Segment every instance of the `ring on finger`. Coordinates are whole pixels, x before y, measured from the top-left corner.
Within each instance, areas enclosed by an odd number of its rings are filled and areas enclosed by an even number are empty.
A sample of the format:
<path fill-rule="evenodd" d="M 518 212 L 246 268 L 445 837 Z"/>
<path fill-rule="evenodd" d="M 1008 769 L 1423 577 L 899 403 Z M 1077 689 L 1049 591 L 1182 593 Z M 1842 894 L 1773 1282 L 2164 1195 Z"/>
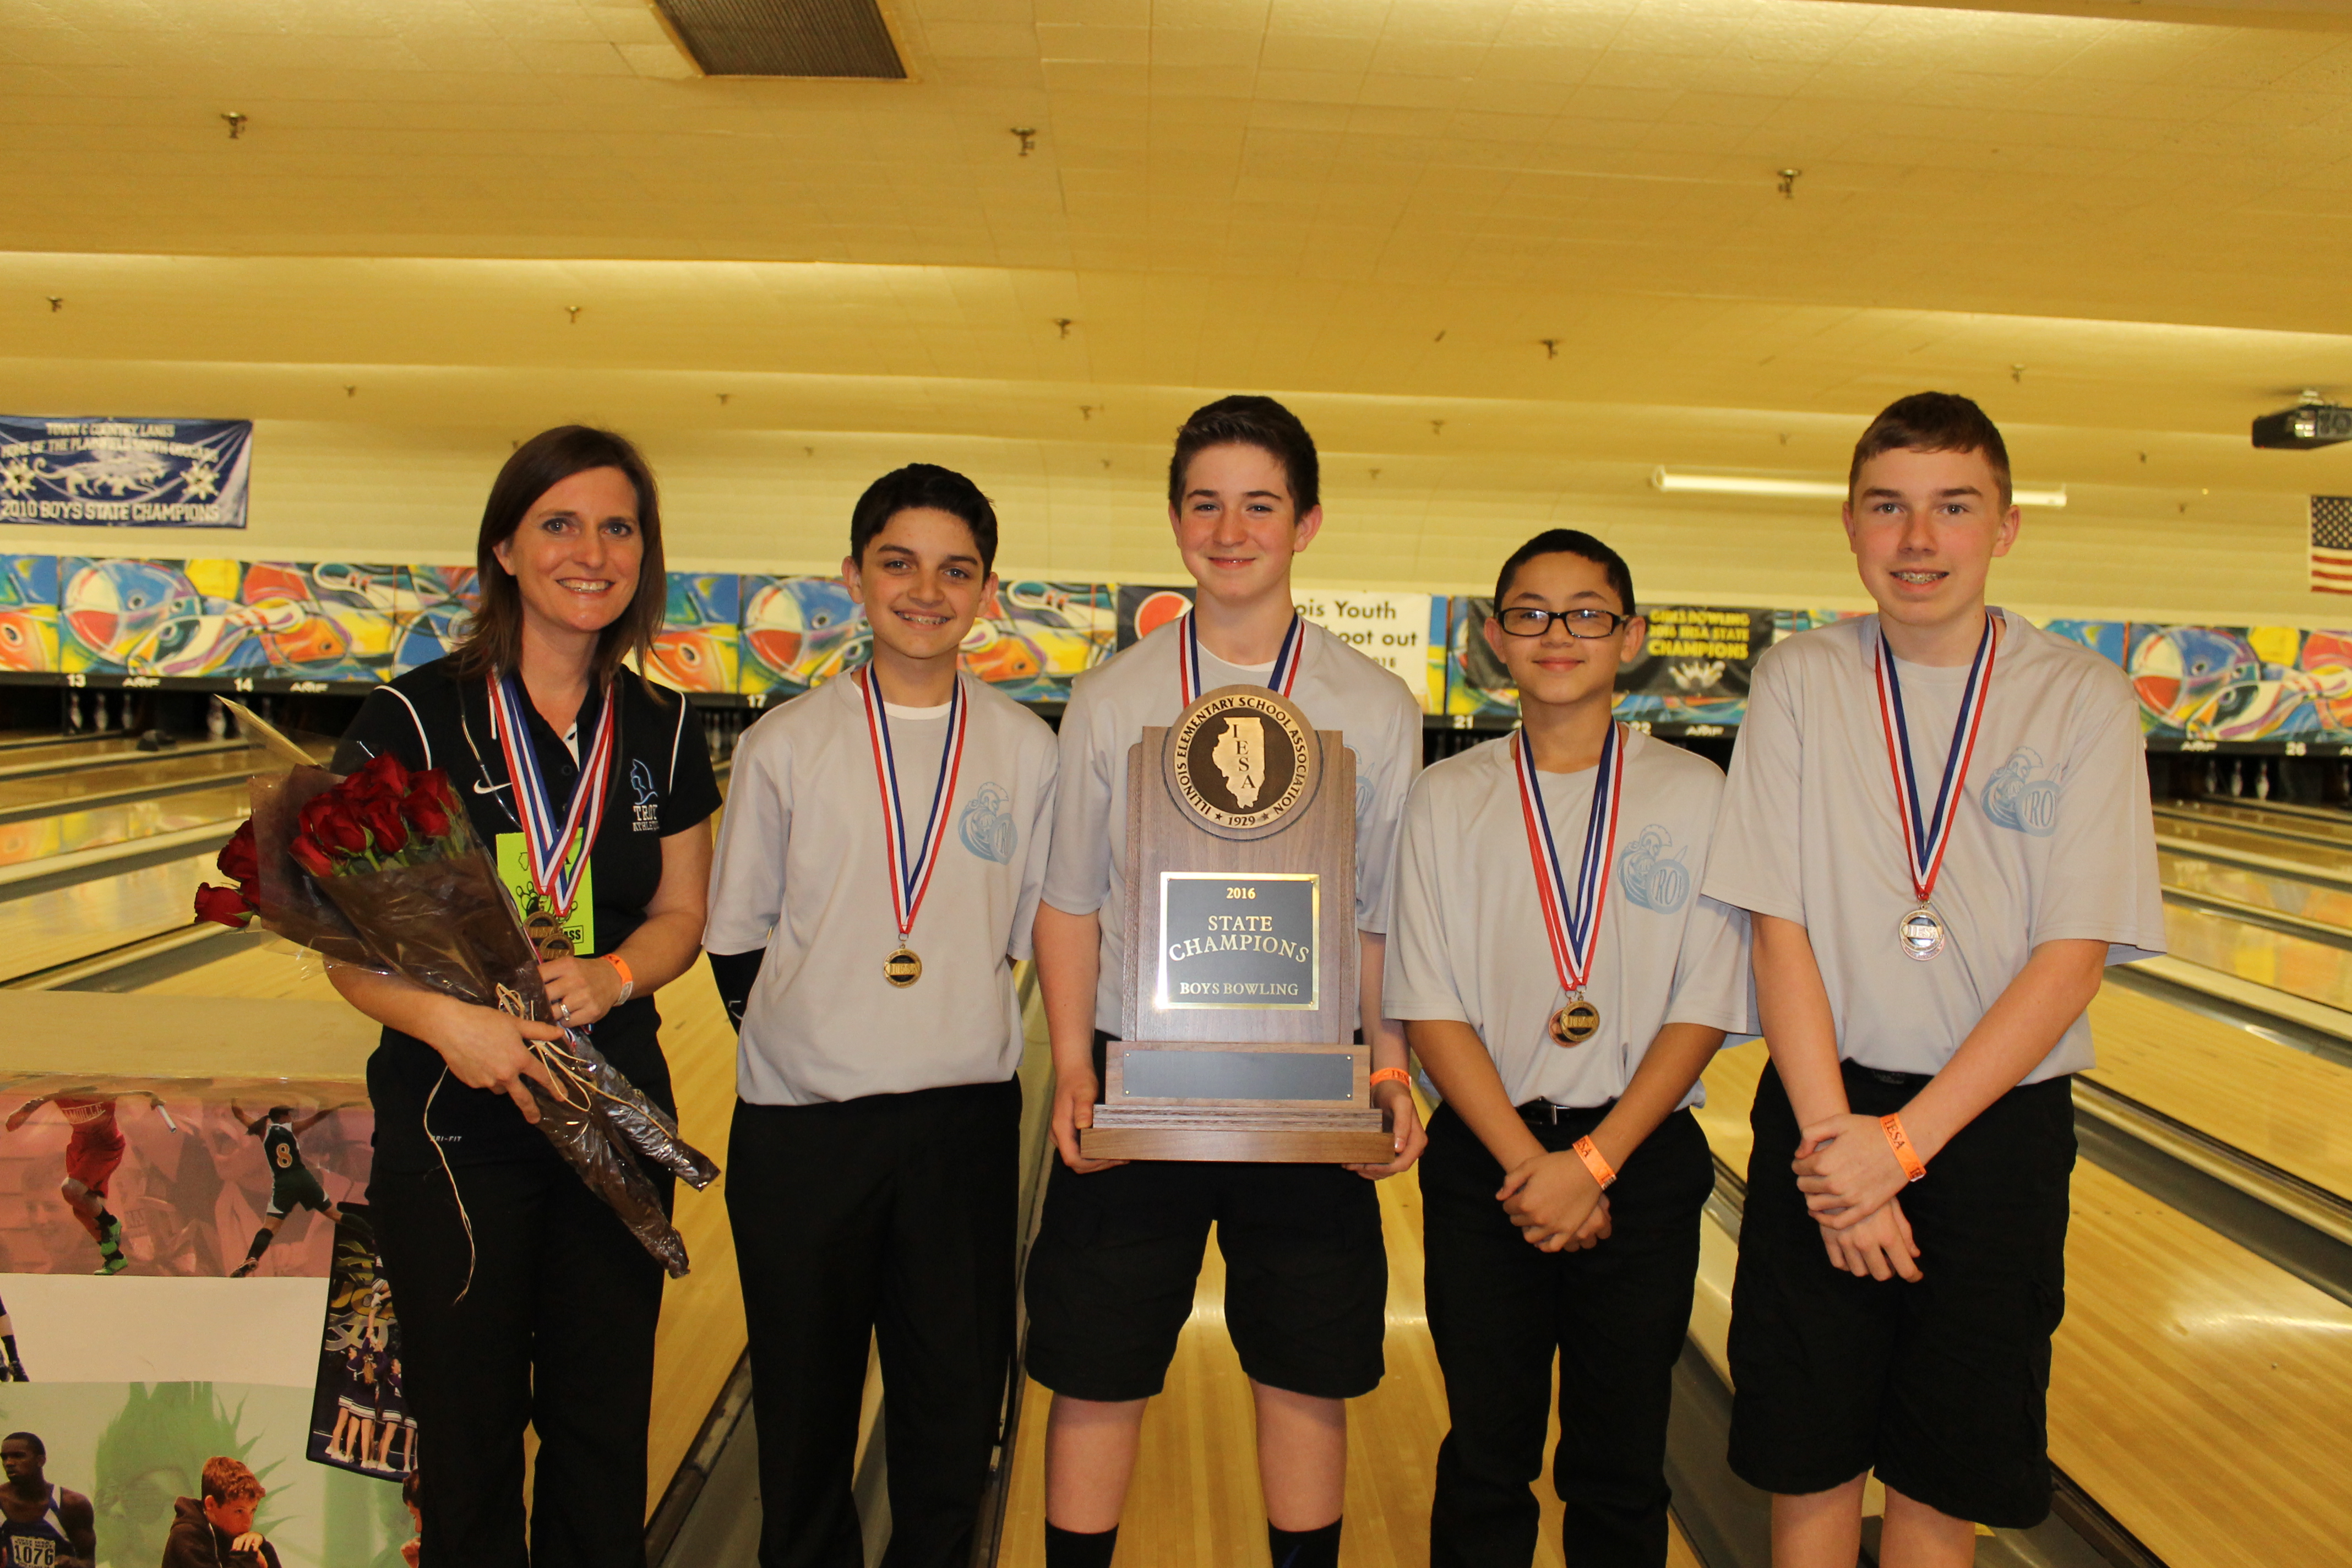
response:
<path fill-rule="evenodd" d="M 557 1009 L 560 1018 L 568 1025 L 571 1016 L 571 1009 L 567 1001 L 559 1000 L 556 1005 Z"/>

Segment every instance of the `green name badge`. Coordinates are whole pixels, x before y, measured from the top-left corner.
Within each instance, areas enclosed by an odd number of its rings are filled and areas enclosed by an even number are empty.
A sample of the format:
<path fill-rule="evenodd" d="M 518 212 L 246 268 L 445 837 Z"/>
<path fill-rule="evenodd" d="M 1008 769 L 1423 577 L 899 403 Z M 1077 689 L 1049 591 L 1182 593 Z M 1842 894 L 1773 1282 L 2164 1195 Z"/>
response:
<path fill-rule="evenodd" d="M 593 859 L 581 875 L 576 899 L 568 917 L 558 921 L 548 900 L 538 892 L 531 876 L 524 837 L 517 832 L 496 836 L 497 872 L 523 916 L 525 929 L 544 959 L 570 955 L 585 957 L 595 954 L 593 869 Z M 584 849 L 575 847 L 574 860 Z"/>

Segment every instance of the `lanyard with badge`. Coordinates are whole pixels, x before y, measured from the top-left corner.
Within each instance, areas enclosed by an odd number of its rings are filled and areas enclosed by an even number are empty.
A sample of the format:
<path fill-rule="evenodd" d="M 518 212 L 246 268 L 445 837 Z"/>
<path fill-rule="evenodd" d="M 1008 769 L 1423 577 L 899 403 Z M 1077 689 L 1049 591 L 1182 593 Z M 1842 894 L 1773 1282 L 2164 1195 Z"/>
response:
<path fill-rule="evenodd" d="M 1185 614 L 1179 623 L 1179 679 L 1181 704 L 1188 710 L 1202 694 L 1201 654 L 1197 626 L 1197 611 Z M 1303 618 L 1295 611 L 1267 681 L 1268 687 L 1287 700 L 1293 695 L 1303 649 Z"/>
<path fill-rule="evenodd" d="M 1582 1045 L 1598 1032 L 1602 1017 L 1586 994 L 1604 905 L 1622 792 L 1622 726 L 1612 721 L 1602 741 L 1573 898 L 1569 892 L 1525 731 L 1512 735 L 1511 746 L 1538 898 L 1559 980 L 1568 1000 L 1550 1016 L 1547 1031 L 1562 1048 Z"/>
<path fill-rule="evenodd" d="M 1895 781 L 1908 873 L 1915 891 L 1915 905 L 1897 923 L 1901 949 L 1907 957 L 1923 962 L 1936 958 L 1948 944 L 1947 927 L 1931 900 L 1957 816 L 1957 805 L 1982 717 L 1994 661 L 1994 621 L 1989 612 L 1963 693 L 1932 816 L 1923 817 L 1900 686 L 1891 649 L 1881 632 L 1875 666 L 1881 716 Z"/>
<path fill-rule="evenodd" d="M 512 786 L 513 810 L 521 833 L 498 836 L 499 873 L 523 911 L 525 929 L 543 960 L 595 952 L 591 854 L 601 828 L 615 744 L 617 693 L 607 688 L 594 734 L 564 818 L 558 822 L 528 729 L 527 699 L 518 678 L 510 672 L 488 679 L 493 732 L 501 747 Z"/>
<path fill-rule="evenodd" d="M 886 704 L 869 666 L 856 677 L 863 699 L 885 818 L 886 849 L 898 944 L 884 963 L 884 977 L 891 986 L 902 989 L 915 984 L 922 975 L 922 960 L 910 947 L 910 935 L 942 847 L 969 720 L 960 677 L 951 687 L 947 729 L 929 817 L 915 852 L 910 855 L 907 845 L 905 807 L 899 791 Z"/>

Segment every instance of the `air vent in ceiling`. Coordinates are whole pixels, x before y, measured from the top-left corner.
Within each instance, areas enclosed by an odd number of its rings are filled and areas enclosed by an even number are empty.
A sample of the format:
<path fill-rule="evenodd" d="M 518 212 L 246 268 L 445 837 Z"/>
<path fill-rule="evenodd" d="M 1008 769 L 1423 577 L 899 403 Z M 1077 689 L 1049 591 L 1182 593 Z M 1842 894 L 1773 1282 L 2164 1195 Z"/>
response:
<path fill-rule="evenodd" d="M 875 0 L 656 0 L 680 39 L 704 72 L 710 75 L 905 79 L 906 72 Z"/>

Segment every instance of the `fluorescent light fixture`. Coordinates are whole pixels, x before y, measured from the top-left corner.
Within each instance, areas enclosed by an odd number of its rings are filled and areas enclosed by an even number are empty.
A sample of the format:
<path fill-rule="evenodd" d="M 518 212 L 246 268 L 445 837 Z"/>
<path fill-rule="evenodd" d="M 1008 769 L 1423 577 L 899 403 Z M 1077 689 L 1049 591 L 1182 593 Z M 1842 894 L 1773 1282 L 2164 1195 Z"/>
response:
<path fill-rule="evenodd" d="M 1834 481 L 1677 472 L 1658 466 L 1651 476 L 1652 486 L 1659 491 L 1747 495 L 1782 498 L 1846 500 L 1847 486 Z M 2063 486 L 2052 489 L 2014 488 L 2012 494 L 2015 505 L 2065 508 L 2068 499 Z"/>

